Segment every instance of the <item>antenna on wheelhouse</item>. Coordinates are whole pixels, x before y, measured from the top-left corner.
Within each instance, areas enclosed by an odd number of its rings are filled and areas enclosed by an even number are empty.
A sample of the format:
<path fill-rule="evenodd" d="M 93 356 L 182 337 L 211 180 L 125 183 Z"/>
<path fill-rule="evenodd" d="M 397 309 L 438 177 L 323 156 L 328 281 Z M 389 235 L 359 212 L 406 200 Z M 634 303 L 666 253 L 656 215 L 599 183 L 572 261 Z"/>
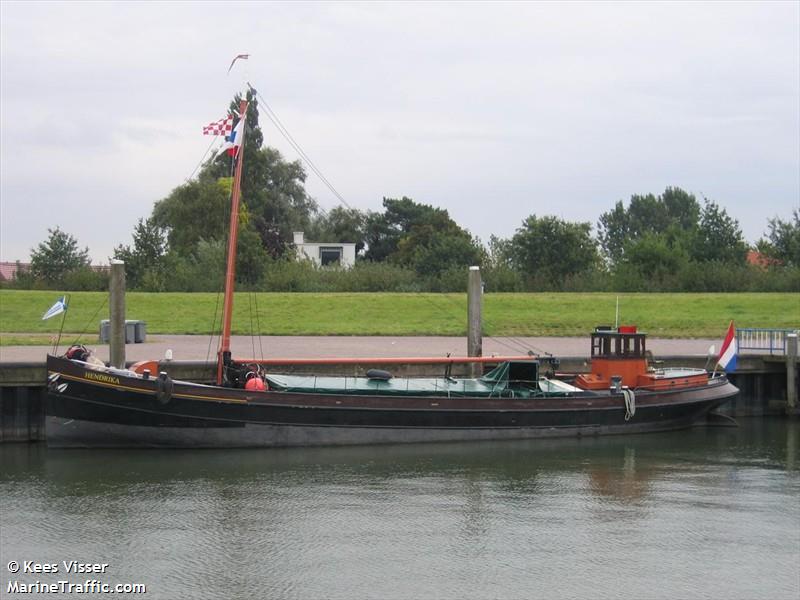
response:
<path fill-rule="evenodd" d="M 226 145 L 227 151 L 232 154 L 236 163 L 231 197 L 230 228 L 228 244 L 223 311 L 222 335 L 220 339 L 220 347 L 218 355 L 217 384 L 223 385 L 225 367 L 231 363 L 231 351 L 230 344 L 236 257 L 242 168 L 244 156 L 244 143 L 248 102 L 245 94 L 240 101 L 239 108 L 239 122 L 232 132 L 231 139 Z"/>

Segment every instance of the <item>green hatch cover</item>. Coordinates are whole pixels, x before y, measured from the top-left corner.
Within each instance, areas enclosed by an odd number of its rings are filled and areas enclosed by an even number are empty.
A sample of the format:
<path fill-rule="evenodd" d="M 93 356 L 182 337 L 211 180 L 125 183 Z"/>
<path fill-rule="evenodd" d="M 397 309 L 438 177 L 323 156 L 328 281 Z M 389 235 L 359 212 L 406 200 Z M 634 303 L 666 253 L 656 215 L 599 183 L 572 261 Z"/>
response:
<path fill-rule="evenodd" d="M 504 396 L 508 395 L 505 391 L 509 389 L 528 388 L 536 385 L 538 377 L 538 363 L 533 361 L 504 362 L 479 379 L 411 378 L 394 378 L 387 380 L 352 377 L 302 376 L 273 374 L 265 376 L 270 388 L 278 391 L 335 394 L 393 395 L 400 396 L 475 396 L 479 397 Z"/>

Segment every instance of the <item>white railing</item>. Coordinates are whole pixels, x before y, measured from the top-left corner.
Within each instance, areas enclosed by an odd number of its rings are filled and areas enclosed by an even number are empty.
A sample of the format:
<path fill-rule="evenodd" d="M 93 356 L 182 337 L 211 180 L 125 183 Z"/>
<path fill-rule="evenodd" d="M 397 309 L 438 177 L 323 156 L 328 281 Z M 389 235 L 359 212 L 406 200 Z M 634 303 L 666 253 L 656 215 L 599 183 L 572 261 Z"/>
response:
<path fill-rule="evenodd" d="M 771 355 L 786 355 L 786 335 L 793 333 L 797 334 L 800 330 L 792 329 L 746 328 L 737 328 L 736 333 L 737 343 L 739 352 L 746 351 L 761 353 L 768 353 Z"/>

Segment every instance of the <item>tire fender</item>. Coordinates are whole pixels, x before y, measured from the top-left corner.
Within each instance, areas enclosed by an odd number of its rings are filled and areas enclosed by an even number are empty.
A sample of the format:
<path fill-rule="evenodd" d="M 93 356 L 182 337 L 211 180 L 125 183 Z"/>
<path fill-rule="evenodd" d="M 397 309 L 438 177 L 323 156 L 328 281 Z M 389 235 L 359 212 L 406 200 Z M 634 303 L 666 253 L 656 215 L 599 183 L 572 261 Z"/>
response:
<path fill-rule="evenodd" d="M 172 397 L 173 387 L 173 382 L 166 372 L 161 372 L 157 379 L 156 399 L 160 404 L 165 405 L 169 403 Z"/>

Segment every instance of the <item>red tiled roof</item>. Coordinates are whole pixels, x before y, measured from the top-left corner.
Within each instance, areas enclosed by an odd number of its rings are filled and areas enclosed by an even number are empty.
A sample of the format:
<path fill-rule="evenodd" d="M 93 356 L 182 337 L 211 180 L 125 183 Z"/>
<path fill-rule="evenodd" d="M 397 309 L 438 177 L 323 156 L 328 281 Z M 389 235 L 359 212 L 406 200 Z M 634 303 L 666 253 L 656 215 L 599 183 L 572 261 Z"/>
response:
<path fill-rule="evenodd" d="M 0 263 L 0 281 L 10 281 L 14 279 L 18 271 L 18 266 L 22 271 L 26 271 L 30 269 L 31 264 L 27 262 L 15 262 L 5 261 Z M 110 272 L 110 265 L 90 265 L 91 269 L 96 272 Z"/>
<path fill-rule="evenodd" d="M 779 260 L 772 258 L 754 250 L 749 250 L 746 259 L 748 264 L 761 267 L 766 268 L 772 265 L 776 265 L 781 264 Z"/>
<path fill-rule="evenodd" d="M 11 281 L 15 276 L 19 266 L 23 271 L 28 269 L 30 267 L 30 263 L 14 262 L 0 262 L 0 281 Z"/>

